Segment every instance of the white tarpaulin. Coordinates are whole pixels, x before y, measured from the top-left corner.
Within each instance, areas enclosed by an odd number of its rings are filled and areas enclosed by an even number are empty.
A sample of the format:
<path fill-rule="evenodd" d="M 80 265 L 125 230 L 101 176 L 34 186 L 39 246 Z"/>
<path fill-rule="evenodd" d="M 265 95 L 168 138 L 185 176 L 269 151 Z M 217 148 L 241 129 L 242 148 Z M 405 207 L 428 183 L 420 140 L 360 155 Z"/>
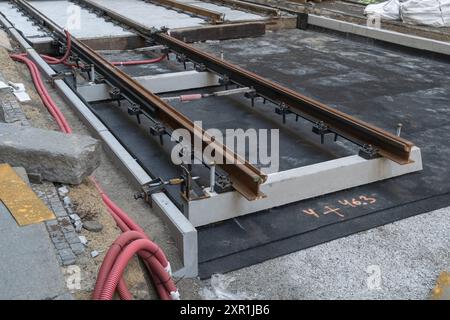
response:
<path fill-rule="evenodd" d="M 366 15 L 376 15 L 381 17 L 381 19 L 386 20 L 400 20 L 400 1 L 398 0 L 391 0 L 385 2 L 374 4 L 369 5 L 365 8 L 364 13 Z"/>
<path fill-rule="evenodd" d="M 406 23 L 439 27 L 446 27 L 450 26 L 450 0 L 390 0 L 381 3 L 369 5 L 366 7 L 364 13 L 367 15 L 377 15 L 386 20 L 401 20 Z"/>
<path fill-rule="evenodd" d="M 417 24 L 433 26 L 437 27 L 450 26 L 450 0 L 409 0 L 402 4 L 401 9 L 401 17 L 404 22 L 413 24 Z"/>

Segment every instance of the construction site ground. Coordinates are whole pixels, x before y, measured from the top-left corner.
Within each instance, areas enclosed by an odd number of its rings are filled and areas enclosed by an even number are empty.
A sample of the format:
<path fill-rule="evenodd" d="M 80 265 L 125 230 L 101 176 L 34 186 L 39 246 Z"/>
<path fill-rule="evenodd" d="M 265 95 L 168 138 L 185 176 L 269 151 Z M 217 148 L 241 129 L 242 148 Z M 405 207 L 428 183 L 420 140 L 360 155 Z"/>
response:
<path fill-rule="evenodd" d="M 450 207 L 422 214 L 292 253 L 218 276 L 213 276 L 213 280 L 185 279 L 176 279 L 183 299 L 206 299 L 228 297 L 251 299 L 425 299 L 429 298 L 441 272 L 450 269 Z M 288 60 L 276 59 L 276 55 L 306 48 L 320 55 L 333 55 L 333 45 L 337 43 L 333 35 L 299 37 L 299 30 L 281 30 L 257 39 L 244 39 L 202 43 L 197 46 L 217 54 L 223 50 L 226 59 L 257 72 L 260 65 L 265 76 L 274 77 L 282 84 L 290 86 L 311 71 L 299 61 L 294 68 Z M 76 261 L 82 271 L 82 289 L 70 292 L 75 299 L 89 299 L 93 288 L 99 267 L 105 252 L 120 233 L 92 183 L 85 181 L 82 185 L 71 187 L 69 194 L 79 214 L 89 216 L 101 223 L 104 227 L 101 233 L 81 231 L 88 241 L 86 252 Z M 144 201 L 137 201 L 132 197 L 138 191 L 121 171 L 111 162 L 106 153 L 102 151 L 100 167 L 93 174 L 110 197 L 134 219 L 164 251 L 175 270 L 181 266 L 179 255 L 168 230 L 162 221 Z M 34 88 L 27 67 L 11 61 L 7 49 L 0 47 L 0 72 L 4 79 L 24 84 L 33 102 L 21 104 L 22 109 L 33 127 L 57 130 L 56 124 L 41 102 Z M 135 259 L 127 269 L 126 279 L 131 291 L 137 299 L 156 299 L 149 280 L 145 277 L 139 261 Z M 352 88 L 356 98 L 352 103 L 358 103 L 358 93 L 367 90 L 382 96 L 389 88 L 369 87 L 372 80 L 366 73 L 368 66 L 359 68 L 356 63 L 351 71 L 345 70 L 351 77 L 335 79 Z M 77 116 L 48 84 L 52 96 L 76 133 L 87 135 L 91 134 Z M 405 72 L 428 83 L 426 77 L 412 66 L 407 66 L 400 55 L 389 60 L 398 77 L 391 80 L 393 87 Z M 328 95 L 326 89 L 335 84 L 324 78 L 324 91 L 316 90 L 314 98 L 323 99 Z M 59 289 L 49 288 L 49 292 L 37 298 L 58 298 L 62 293 Z M 379 271 L 382 282 L 374 287 L 370 285 L 371 277 Z M 7 287 L 0 287 L 0 297 L 13 298 L 26 298 L 30 296 L 7 296 Z M 377 59 L 376 54 L 370 44 L 357 44 L 375 55 L 369 59 Z M 316 8 L 336 8 L 342 4 L 315 4 Z M 442 40 L 448 40 L 446 30 L 434 32 Z M 437 74 L 430 71 L 431 76 L 446 82 L 445 73 Z M 410 27 L 411 33 L 422 35 L 423 30 Z M 433 96 L 427 100 L 431 103 L 438 103 L 440 99 Z M 345 12 L 351 4 L 344 4 L 338 9 Z M 101 254 L 94 258 L 89 255 L 94 249 Z M 31 252 L 29 259 L 38 256 L 40 252 Z M 430 70 L 436 67 L 434 60 L 430 60 Z M 302 83 L 297 83 L 295 89 L 302 91 Z M 247 54 L 243 54 L 242 47 L 246 42 Z M 61 281 L 64 281 L 64 268 L 61 267 Z M 349 102 L 342 95 L 340 103 Z M 408 55 L 408 59 L 414 64 L 414 57 Z M 388 87 L 390 79 L 383 79 Z M 351 14 L 360 15 L 360 9 Z M 333 66 L 322 65 L 324 70 Z M 309 90 L 317 88 L 311 83 Z M 360 117 L 369 116 L 362 111 Z M 422 57 L 417 61 L 429 61 Z M 271 73 L 274 68 L 279 74 Z M 41 269 L 32 272 L 45 272 Z M 294 48 L 289 43 L 299 47 Z"/>

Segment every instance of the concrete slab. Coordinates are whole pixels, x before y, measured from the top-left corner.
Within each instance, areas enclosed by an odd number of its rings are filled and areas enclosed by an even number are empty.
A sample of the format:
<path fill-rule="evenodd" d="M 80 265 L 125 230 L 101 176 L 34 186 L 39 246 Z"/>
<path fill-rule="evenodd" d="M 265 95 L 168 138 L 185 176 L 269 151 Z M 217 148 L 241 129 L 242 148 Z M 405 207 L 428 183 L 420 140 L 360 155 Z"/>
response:
<path fill-rule="evenodd" d="M 36 26 L 31 23 L 32 22 L 27 20 L 27 17 L 23 16 L 21 12 L 20 12 L 10 3 L 6 1 L 2 1 L 0 4 L 0 11 L 10 22 L 14 22 L 13 25 L 21 30 L 26 37 L 35 38 L 40 37 L 44 37 L 45 33 Z"/>
<path fill-rule="evenodd" d="M 169 73 L 158 75 L 154 75 L 134 77 L 134 79 L 147 89 L 156 94 L 201 88 L 215 86 L 219 86 L 219 77 L 212 73 L 208 72 L 186 71 L 181 72 Z M 101 83 L 103 84 L 95 84 L 79 85 L 77 88 L 78 93 L 88 102 L 104 101 L 111 98 L 110 94 L 111 88 L 108 84 Z"/>
<path fill-rule="evenodd" d="M 147 3 L 141 0 L 93 0 L 92 2 L 99 4 L 137 22 L 148 27 L 154 27 L 156 28 L 167 27 L 171 29 L 175 28 L 199 26 L 203 24 L 208 24 L 205 20 L 182 13 L 149 3 Z M 126 12 L 122 9 L 126 7 Z"/>
<path fill-rule="evenodd" d="M 58 261 L 46 229 L 43 223 L 22 227 L 18 226 L 4 205 L 0 201 L 0 232 L 1 236 L 0 247 L 0 255 L 2 258 L 0 262 L 0 299 L 52 299 L 66 293 L 64 278 L 60 270 Z"/>
<path fill-rule="evenodd" d="M 248 21 L 261 20 L 265 18 L 264 16 L 251 13 L 239 10 L 233 9 L 232 8 L 211 3 L 194 0 L 177 0 L 180 2 L 185 3 L 191 5 L 225 14 L 225 21 Z"/>
<path fill-rule="evenodd" d="M 69 31 L 75 36 L 81 38 L 115 37 L 117 36 L 134 35 L 130 31 L 126 31 L 121 27 L 108 22 L 85 9 L 80 7 L 72 2 L 68 1 L 31 1 L 32 5 L 39 10 L 45 15 L 62 27 L 69 27 Z M 79 24 L 74 21 L 73 19 L 78 17 L 78 9 L 79 11 Z"/>

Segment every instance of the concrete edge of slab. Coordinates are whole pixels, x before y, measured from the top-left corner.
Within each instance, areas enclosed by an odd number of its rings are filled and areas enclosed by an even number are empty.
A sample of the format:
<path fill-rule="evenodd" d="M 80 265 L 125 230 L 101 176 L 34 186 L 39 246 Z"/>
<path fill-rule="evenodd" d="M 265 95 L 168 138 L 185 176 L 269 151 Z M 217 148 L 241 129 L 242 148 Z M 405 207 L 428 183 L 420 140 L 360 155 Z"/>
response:
<path fill-rule="evenodd" d="M 145 40 L 138 35 L 125 35 L 121 36 L 97 37 L 84 38 L 80 38 L 79 40 L 90 47 L 95 50 L 129 50 L 139 48 L 145 45 Z M 53 39 L 50 37 L 42 37 L 38 38 L 33 38 L 29 40 L 32 44 L 33 48 L 42 54 L 53 54 L 55 48 Z"/>
<path fill-rule="evenodd" d="M 450 55 L 450 43 L 425 38 L 382 29 L 359 25 L 326 17 L 308 14 L 307 23 L 313 26 L 331 30 L 343 33 L 347 33 L 393 44 L 414 49 L 426 51 L 444 55 Z"/>
<path fill-rule="evenodd" d="M 173 29 L 169 31 L 170 35 L 178 39 L 188 43 L 199 42 L 209 40 L 223 40 L 241 38 L 263 36 L 266 31 L 266 23 L 257 21 L 259 22 L 244 22 L 205 26 L 181 28 Z"/>
<path fill-rule="evenodd" d="M 143 76 L 133 77 L 133 79 L 140 83 L 145 88 L 157 94 L 202 88 L 216 86 L 220 85 L 218 76 L 208 71 L 202 72 L 193 71 L 184 71 L 148 76 Z M 112 88 L 107 83 L 93 84 L 88 84 L 78 85 L 77 90 L 80 95 L 88 102 L 93 102 L 102 101 L 110 99 L 110 92 Z"/>
<path fill-rule="evenodd" d="M 183 262 L 183 268 L 175 272 L 173 276 L 180 277 L 194 277 L 198 275 L 198 243 L 197 230 L 178 208 L 176 207 L 164 193 L 156 193 L 151 196 L 153 207 L 158 212 L 170 229 L 173 235 L 175 235 L 176 246 L 181 250 Z"/>
<path fill-rule="evenodd" d="M 192 224 L 197 227 L 268 209 L 331 193 L 363 185 L 422 170 L 421 150 L 417 147 L 413 147 L 411 154 L 411 163 L 402 166 L 385 158 L 378 158 L 370 160 L 366 160 L 357 155 L 345 157 L 285 171 L 269 174 L 267 181 L 261 185 L 261 191 L 267 196 L 263 199 L 252 201 L 248 201 L 237 192 L 228 192 L 219 194 L 213 193 L 207 198 L 189 202 L 188 217 Z M 300 186 L 309 186 L 304 189 Z M 309 183 L 314 180 L 314 184 Z"/>

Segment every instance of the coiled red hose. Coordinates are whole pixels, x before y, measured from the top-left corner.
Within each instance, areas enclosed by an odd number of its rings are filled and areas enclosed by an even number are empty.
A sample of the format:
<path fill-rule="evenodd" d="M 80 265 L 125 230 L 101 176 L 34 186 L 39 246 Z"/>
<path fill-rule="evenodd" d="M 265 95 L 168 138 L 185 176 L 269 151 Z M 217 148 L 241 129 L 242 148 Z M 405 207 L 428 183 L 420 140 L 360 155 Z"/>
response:
<path fill-rule="evenodd" d="M 142 250 L 150 253 L 146 261 L 147 261 L 151 268 L 153 274 L 155 274 L 157 278 L 159 278 L 166 289 L 166 291 L 172 294 L 177 292 L 177 290 L 167 271 L 162 267 L 155 256 L 156 252 L 158 251 L 158 247 L 154 243 L 147 239 L 139 239 L 134 241 L 125 248 L 122 251 L 117 258 L 115 263 L 111 270 L 100 295 L 100 300 L 110 300 L 112 299 L 126 266 L 131 258 L 138 252 Z"/>
<path fill-rule="evenodd" d="M 178 292 L 174 283 L 170 275 L 170 265 L 161 249 L 154 243 L 147 238 L 142 228 L 138 225 L 118 206 L 110 199 L 99 185 L 95 178 L 91 177 L 92 181 L 96 187 L 109 211 L 119 227 L 125 233 L 115 241 L 105 257 L 100 270 L 94 292 L 94 299 L 105 298 L 112 299 L 114 293 L 117 289 L 122 300 L 131 300 L 132 296 L 127 287 L 125 282 L 122 278 L 123 271 L 131 257 L 137 252 L 144 259 L 144 263 L 148 269 L 161 299 L 179 298 Z M 39 71 L 35 63 L 27 57 L 26 53 L 10 55 L 12 59 L 26 64 L 32 77 L 33 82 L 42 101 L 50 113 L 55 119 L 61 131 L 70 134 L 72 130 L 66 119 L 49 94 L 43 82 Z M 65 30 L 67 41 L 67 50 L 63 57 L 59 59 L 48 56 L 44 56 L 44 60 L 50 64 L 57 64 L 61 63 L 68 64 L 66 61 L 70 55 L 71 43 L 70 34 Z M 137 241 L 144 240 L 146 245 L 141 250 L 133 251 L 136 246 L 130 246 Z M 116 276 L 117 270 L 121 270 L 120 275 Z M 134 253 L 129 256 L 130 251 Z M 116 269 L 115 273 L 111 272 Z"/>
<path fill-rule="evenodd" d="M 68 66 L 76 66 L 75 64 L 67 63 L 66 61 L 70 55 L 72 42 L 70 33 L 66 30 L 64 30 L 66 37 L 66 44 L 67 48 L 65 54 L 59 59 L 51 56 L 45 55 L 40 55 L 47 63 L 52 65 L 57 64 L 64 64 Z M 166 56 L 166 54 L 162 55 L 162 56 L 152 59 L 139 60 L 125 61 L 111 62 L 112 65 L 117 66 L 127 66 L 140 65 L 157 63 L 163 60 Z"/>

